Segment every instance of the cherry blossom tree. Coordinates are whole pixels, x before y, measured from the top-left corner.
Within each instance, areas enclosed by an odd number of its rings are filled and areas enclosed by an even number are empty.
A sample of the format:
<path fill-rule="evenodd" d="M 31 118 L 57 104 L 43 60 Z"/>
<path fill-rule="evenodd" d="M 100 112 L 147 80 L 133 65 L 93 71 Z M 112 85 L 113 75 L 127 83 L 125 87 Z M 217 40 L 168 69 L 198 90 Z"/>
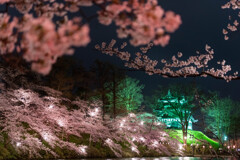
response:
<path fill-rule="evenodd" d="M 213 50 L 208 46 L 206 46 L 207 53 L 189 57 L 187 60 L 180 60 L 182 53 L 172 57 L 172 62 L 168 62 L 162 58 L 163 67 L 157 69 L 156 66 L 159 61 L 150 59 L 145 53 L 148 49 L 152 47 L 152 44 L 164 46 L 168 44 L 170 38 L 170 34 L 177 30 L 181 24 L 181 20 L 180 16 L 171 11 L 165 11 L 158 4 L 157 0 L 130 0 L 126 1 L 116 0 L 65 0 L 60 2 L 55 0 L 47 1 L 5 0 L 1 0 L 0 5 L 4 5 L 5 9 L 1 15 L 0 28 L 0 54 L 3 55 L 16 52 L 21 53 L 24 59 L 31 64 L 32 70 L 36 71 L 45 75 L 48 74 L 52 66 L 60 56 L 74 53 L 73 47 L 80 47 L 85 46 L 90 42 L 90 38 L 89 34 L 90 30 L 88 23 L 94 18 L 98 18 L 99 23 L 107 26 L 114 22 L 117 28 L 116 31 L 119 38 L 130 38 L 130 44 L 134 46 L 145 45 L 149 45 L 142 49 L 143 53 L 137 52 L 135 59 L 130 58 L 130 53 L 123 51 L 119 52 L 117 48 L 113 50 L 111 45 L 106 49 L 97 47 L 104 53 L 117 54 L 122 60 L 127 61 L 126 66 L 131 68 L 144 70 L 149 74 L 158 74 L 164 77 L 169 77 L 173 78 L 180 77 L 185 77 L 210 76 L 219 79 L 224 79 L 228 81 L 240 79 L 237 72 L 231 74 L 227 74 L 231 69 L 230 65 L 225 65 L 225 61 L 220 62 L 222 66 L 220 69 L 208 68 L 208 62 L 213 59 Z M 222 6 L 222 8 L 228 8 L 239 9 L 239 4 L 237 0 L 231 0 L 227 4 Z M 92 7 L 97 5 L 98 9 L 95 14 L 89 16 L 84 12 L 83 7 Z M 233 25 L 229 24 L 227 28 L 234 31 L 239 24 L 235 20 Z M 20 13 L 15 15 L 8 12 L 9 8 L 15 8 Z M 224 28 L 225 39 L 228 39 L 227 35 L 228 31 Z M 75 16 L 77 12 L 79 15 Z"/>
<path fill-rule="evenodd" d="M 138 120 L 136 115 L 132 113 L 125 117 L 119 117 L 114 121 L 108 120 L 104 126 L 101 116 L 100 104 L 97 102 L 89 104 L 87 102 L 79 100 L 72 103 L 80 107 L 78 110 L 68 111 L 65 106 L 61 105 L 61 101 L 69 101 L 66 99 L 54 96 L 46 96 L 42 98 L 37 93 L 30 90 L 19 89 L 17 90 L 9 90 L 5 93 L 1 95 L 1 105 L 0 110 L 4 118 L 1 118 L 1 132 L 6 132 L 8 135 L 11 143 L 19 154 L 24 154 L 29 156 L 29 158 L 38 158 L 42 156 L 39 152 L 43 150 L 54 157 L 60 157 L 54 150 L 54 146 L 58 146 L 62 148 L 67 148 L 79 154 L 79 157 L 83 157 L 87 156 L 89 146 L 76 144 L 68 141 L 68 136 L 73 135 L 81 138 L 81 133 L 90 134 L 89 145 L 91 142 L 104 141 L 105 146 L 110 148 L 114 152 L 116 157 L 122 157 L 122 147 L 117 143 L 121 141 L 129 143 L 129 149 L 139 155 L 138 144 L 146 145 L 151 149 L 163 154 L 171 155 L 172 150 L 178 152 L 175 146 L 181 144 L 176 140 L 172 140 L 163 129 L 159 122 L 154 125 L 150 133 L 147 125 Z M 47 88 L 41 88 L 47 91 L 56 94 L 60 94 Z"/>
<path fill-rule="evenodd" d="M 107 26 L 114 22 L 117 27 L 116 31 L 119 38 L 125 38 L 130 37 L 130 43 L 135 46 L 141 45 L 145 45 L 152 42 L 156 45 L 160 45 L 164 46 L 169 43 L 170 36 L 169 34 L 177 30 L 181 22 L 180 16 L 171 11 L 164 11 L 158 4 L 157 0 L 148 0 L 144 1 L 138 0 L 130 0 L 126 1 L 116 0 L 64 0 L 60 2 L 55 0 L 48 1 L 48 0 L 39 1 L 14 0 L 0 0 L 0 5 L 4 5 L 5 9 L 1 15 L 0 26 L 0 55 L 10 54 L 16 52 L 21 53 L 24 59 L 31 64 L 32 70 L 33 70 L 45 75 L 49 73 L 53 64 L 56 62 L 57 58 L 63 55 L 70 55 L 74 53 L 73 47 L 78 47 L 85 46 L 90 42 L 90 38 L 89 34 L 90 30 L 88 23 L 92 18 L 97 17 L 99 22 L 100 23 Z M 94 15 L 88 17 L 84 12 L 83 7 L 91 7 L 96 6 L 99 8 Z M 9 8 L 15 8 L 19 13 L 15 15 L 8 12 Z M 79 13 L 78 17 L 71 15 Z"/>
<path fill-rule="evenodd" d="M 14 70 L 5 68 L 0 66 L 0 73 L 1 77 L 0 86 L 0 143 L 6 145 L 11 144 L 18 154 L 30 158 L 44 158 L 42 154 L 43 151 L 52 158 L 60 158 L 59 152 L 56 152 L 55 147 L 70 150 L 73 155 L 69 155 L 69 157 L 61 157 L 64 158 L 74 158 L 70 156 L 80 157 L 90 157 L 91 144 L 99 142 L 102 146 L 110 149 L 116 157 L 124 157 L 123 148 L 120 144 L 125 143 L 128 150 L 133 155 L 137 156 L 141 154 L 139 146 L 144 146 L 150 150 L 154 151 L 160 155 L 170 155 L 174 153 L 182 154 L 177 146 L 181 146 L 180 142 L 169 137 L 161 123 L 153 123 L 143 122 L 138 115 L 131 113 L 123 117 L 118 117 L 114 120 L 108 115 L 105 116 L 105 121 L 102 120 L 102 112 L 101 108 L 102 102 L 98 101 L 85 101 L 78 99 L 71 101 L 69 99 L 62 97 L 62 93 L 53 89 L 35 84 L 27 81 L 24 77 L 27 73 L 21 72 Z M 70 140 L 70 137 L 76 137 L 89 142 L 87 143 L 77 143 Z M 23 86 L 14 83 L 17 78 L 29 83 Z M 1 137 L 3 133 L 9 135 L 7 140 Z M 89 138 L 84 138 L 82 134 L 89 135 Z M 14 80 L 12 83 L 10 79 Z"/>

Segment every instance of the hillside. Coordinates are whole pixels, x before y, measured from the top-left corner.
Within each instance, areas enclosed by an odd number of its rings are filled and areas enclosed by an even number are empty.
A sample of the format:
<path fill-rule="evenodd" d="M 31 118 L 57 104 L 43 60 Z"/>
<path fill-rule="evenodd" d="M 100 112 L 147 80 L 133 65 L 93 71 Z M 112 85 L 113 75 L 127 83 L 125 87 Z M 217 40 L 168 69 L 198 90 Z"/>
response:
<path fill-rule="evenodd" d="M 218 148 L 220 147 L 219 143 L 211 139 L 204 134 L 200 131 L 188 130 L 187 144 L 189 145 L 194 144 L 205 145 L 209 145 L 209 144 L 214 148 Z M 167 130 L 167 131 L 169 134 L 169 136 L 174 138 L 178 140 L 182 143 L 183 143 L 182 136 L 183 138 L 182 131 L 183 130 Z M 194 136 L 196 138 L 191 138 L 190 135 L 190 134 Z"/>
<path fill-rule="evenodd" d="M 170 156 L 182 153 L 175 146 L 179 146 L 179 142 L 171 138 L 163 129 L 162 125 L 155 123 L 151 125 L 147 122 L 142 122 L 137 115 L 131 113 L 123 117 L 118 117 L 114 120 L 107 116 L 103 122 L 101 112 L 101 102 L 96 100 L 91 102 L 78 99 L 72 101 L 66 98 L 62 97 L 62 93 L 47 87 L 40 85 L 24 72 L 20 72 L 10 69 L 5 68 L 0 66 L 0 155 L 0 159 L 46 158 L 74 158 L 117 157 L 156 156 Z"/>

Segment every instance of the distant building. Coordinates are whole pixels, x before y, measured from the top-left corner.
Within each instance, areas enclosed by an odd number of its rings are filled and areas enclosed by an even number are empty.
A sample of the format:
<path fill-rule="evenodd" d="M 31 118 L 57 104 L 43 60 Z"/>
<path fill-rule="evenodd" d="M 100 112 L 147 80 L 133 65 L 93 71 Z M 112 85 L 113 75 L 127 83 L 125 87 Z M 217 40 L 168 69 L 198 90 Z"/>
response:
<path fill-rule="evenodd" d="M 160 105 L 163 105 L 163 107 L 155 109 L 155 112 L 157 116 L 158 120 L 158 121 L 162 122 L 166 124 L 167 128 L 181 128 L 180 122 L 179 118 L 175 116 L 172 114 L 167 114 L 172 112 L 170 111 L 173 110 L 170 103 L 179 103 L 179 105 L 183 105 L 187 103 L 184 96 L 178 97 L 173 97 L 171 94 L 170 90 L 169 90 L 167 95 L 166 96 L 161 98 L 162 99 L 158 99 L 158 102 L 162 104 Z M 198 121 L 191 116 L 189 121 L 188 128 L 188 129 L 192 130 L 192 123 Z M 166 113 L 166 110 L 168 110 L 168 113 Z"/>

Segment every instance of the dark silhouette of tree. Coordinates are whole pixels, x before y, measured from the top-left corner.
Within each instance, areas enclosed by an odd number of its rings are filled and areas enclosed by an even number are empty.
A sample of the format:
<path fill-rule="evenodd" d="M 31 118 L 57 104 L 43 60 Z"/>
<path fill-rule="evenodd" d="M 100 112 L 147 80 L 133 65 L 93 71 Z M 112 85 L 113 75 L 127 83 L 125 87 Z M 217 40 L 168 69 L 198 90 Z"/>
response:
<path fill-rule="evenodd" d="M 89 96 L 88 95 L 91 90 L 91 82 L 92 82 L 89 74 L 83 66 L 77 61 L 72 57 L 67 56 L 63 56 L 65 57 L 60 58 L 53 68 L 49 75 L 47 76 L 48 80 L 48 85 L 53 88 L 57 90 L 62 92 L 64 96 L 68 98 L 73 99 L 78 96 L 82 99 L 87 100 Z"/>
<path fill-rule="evenodd" d="M 91 71 L 94 75 L 95 89 L 96 93 L 94 94 L 101 100 L 103 104 L 102 108 L 103 114 L 102 116 L 104 120 L 104 117 L 105 113 L 110 112 L 112 112 L 110 110 L 106 108 L 106 104 L 107 106 L 109 102 L 109 100 L 106 95 L 111 92 L 114 96 L 112 98 L 113 106 L 112 111 L 114 119 L 116 116 L 116 103 L 117 99 L 116 94 L 116 89 L 119 83 L 119 81 L 125 77 L 125 73 L 124 70 L 118 68 L 112 64 L 107 62 L 103 62 L 98 60 L 96 60 L 94 66 L 91 67 Z M 110 83 L 114 85 L 109 85 Z"/>

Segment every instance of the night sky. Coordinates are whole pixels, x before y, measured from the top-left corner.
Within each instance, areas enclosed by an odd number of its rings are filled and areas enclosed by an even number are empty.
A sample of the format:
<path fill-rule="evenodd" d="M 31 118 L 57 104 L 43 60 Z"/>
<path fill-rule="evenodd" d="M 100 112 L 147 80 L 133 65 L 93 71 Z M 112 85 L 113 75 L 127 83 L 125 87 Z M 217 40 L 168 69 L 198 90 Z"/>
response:
<path fill-rule="evenodd" d="M 206 44 L 210 45 L 215 50 L 215 60 L 209 66 L 216 67 L 216 61 L 221 61 L 224 59 L 231 65 L 233 71 L 240 71 L 239 58 L 240 60 L 240 49 L 239 45 L 240 39 L 240 32 L 236 32 L 230 36 L 230 40 L 226 41 L 223 39 L 222 29 L 226 27 L 229 21 L 228 19 L 230 14 L 234 13 L 229 10 L 222 10 L 221 7 L 226 1 L 222 0 L 160 0 L 159 3 L 165 10 L 171 10 L 178 14 L 180 14 L 183 22 L 179 29 L 171 35 L 171 39 L 169 45 L 164 48 L 160 46 L 155 46 L 149 53 L 151 54 L 151 58 L 159 60 L 163 58 L 170 59 L 172 55 L 182 51 L 185 59 L 189 56 L 196 55 L 197 50 L 203 53 Z M 167 79 L 157 75 L 150 76 L 143 72 L 129 72 L 128 75 L 141 81 L 145 85 L 144 94 L 149 96 L 157 85 L 166 85 L 170 83 L 186 83 L 194 81 L 199 85 L 206 89 L 219 91 L 223 97 L 229 96 L 235 100 L 240 100 L 240 96 L 239 92 L 240 88 L 240 81 L 232 81 L 228 83 L 223 80 L 217 80 L 210 77 L 206 78 L 189 78 Z M 102 41 L 109 42 L 113 39 L 117 39 L 119 45 L 124 41 L 129 41 L 127 40 L 118 40 L 116 36 L 116 29 L 114 25 L 104 26 L 98 23 L 96 19 L 90 22 L 91 32 L 91 43 L 86 47 L 78 48 L 74 56 L 80 60 L 87 67 L 93 64 L 94 60 L 99 59 L 104 61 L 108 61 L 122 68 L 123 68 L 124 64 L 123 62 L 115 57 L 104 55 L 94 49 L 95 44 L 101 44 Z M 129 45 L 127 48 L 129 52 L 134 53 L 138 51 L 138 48 L 134 48 Z M 95 9 L 86 8 L 85 11 L 90 15 L 94 14 Z"/>

